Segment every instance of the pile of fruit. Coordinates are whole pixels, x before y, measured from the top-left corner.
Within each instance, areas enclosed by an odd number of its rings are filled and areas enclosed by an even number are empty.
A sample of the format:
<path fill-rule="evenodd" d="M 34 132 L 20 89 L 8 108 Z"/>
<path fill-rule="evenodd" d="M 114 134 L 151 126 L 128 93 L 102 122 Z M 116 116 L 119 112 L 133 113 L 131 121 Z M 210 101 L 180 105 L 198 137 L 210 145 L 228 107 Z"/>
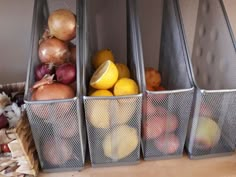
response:
<path fill-rule="evenodd" d="M 51 13 L 48 19 L 48 26 L 39 42 L 38 55 L 40 63 L 35 69 L 35 78 L 36 82 L 33 87 L 32 100 L 45 100 L 62 99 L 73 98 L 75 95 L 75 91 L 72 87 L 76 86 L 76 65 L 75 67 L 76 59 L 76 46 L 71 42 L 76 36 L 76 16 L 70 10 L 64 9 L 58 9 Z"/>
<path fill-rule="evenodd" d="M 103 49 L 95 53 L 95 54 L 92 61 L 95 71 L 92 76 L 90 80 L 90 87 L 93 88 L 93 89 L 89 95 L 92 96 L 115 96 L 134 95 L 139 93 L 139 89 L 137 84 L 134 80 L 129 77 L 131 77 L 129 68 L 124 64 L 122 63 L 115 63 L 115 59 L 113 54 L 111 50 L 107 49 Z"/>
<path fill-rule="evenodd" d="M 174 113 L 165 108 L 163 101 L 168 96 L 165 94 L 159 93 L 161 94 L 154 94 L 148 95 L 147 99 L 144 106 L 143 112 L 146 119 L 143 123 L 142 132 L 142 136 L 144 141 L 148 142 L 148 145 L 152 144 L 156 149 L 159 152 L 163 154 L 174 154 L 178 152 L 180 145 L 184 143 L 180 141 L 181 134 L 181 130 L 179 131 L 180 124 L 186 125 L 186 122 L 181 121 Z M 194 148 L 201 150 L 209 150 L 218 144 L 221 135 L 221 131 L 215 120 L 212 108 L 207 104 L 201 104 L 199 114 L 199 118 L 197 126 L 196 133 L 194 139 Z M 146 78 L 147 88 L 151 87 L 155 89 L 155 86 L 160 84 L 160 74 L 156 70 L 148 68 L 146 71 Z M 151 90 L 156 92 L 157 90 Z"/>
<path fill-rule="evenodd" d="M 101 129 L 107 132 L 102 141 L 102 147 L 105 156 L 114 160 L 119 160 L 124 158 L 130 155 L 137 147 L 139 143 L 138 133 L 137 129 L 129 126 L 128 123 L 131 120 L 136 109 L 136 98 L 124 98 L 120 97 L 115 99 L 104 99 L 94 100 L 85 105 L 85 108 L 87 111 L 86 117 L 91 125 L 96 129 Z M 135 95 L 139 93 L 139 89 L 138 85 L 135 80 L 131 78 L 130 69 L 123 63 L 116 63 L 114 55 L 110 49 L 104 49 L 96 52 L 92 59 L 93 67 L 95 71 L 92 76 L 90 80 L 90 85 L 89 96 L 94 97 L 102 96 L 100 97 L 124 96 Z M 96 105 L 94 103 L 97 101 Z"/>

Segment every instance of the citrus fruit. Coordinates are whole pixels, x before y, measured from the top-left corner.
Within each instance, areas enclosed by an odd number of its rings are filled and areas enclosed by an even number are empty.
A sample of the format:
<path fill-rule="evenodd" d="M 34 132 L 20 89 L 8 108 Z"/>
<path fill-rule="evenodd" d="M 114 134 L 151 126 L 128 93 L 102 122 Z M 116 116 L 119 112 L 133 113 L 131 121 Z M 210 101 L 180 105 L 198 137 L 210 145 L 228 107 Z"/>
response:
<path fill-rule="evenodd" d="M 93 92 L 90 96 L 113 96 L 113 93 L 108 90 L 97 90 Z"/>
<path fill-rule="evenodd" d="M 99 66 L 92 76 L 92 77 L 90 81 L 90 86 L 96 89 L 104 89 L 106 90 L 110 88 L 115 84 L 118 79 L 118 70 L 116 66 L 112 61 L 108 60 L 107 60 Z"/>
<path fill-rule="evenodd" d="M 98 51 L 97 51 L 93 57 L 92 62 L 94 68 L 96 69 L 103 63 L 108 60 L 112 61 L 113 63 L 115 59 L 114 60 L 114 56 L 111 50 L 109 49 L 103 49 Z"/>
<path fill-rule="evenodd" d="M 105 156 L 106 156 L 114 160 L 119 160 L 124 158 L 128 156 L 133 152 L 135 151 L 139 143 L 138 133 L 136 129 L 128 126 L 127 125 L 123 125 L 113 129 L 110 133 L 106 135 L 103 141 L 102 145 Z"/>
<path fill-rule="evenodd" d="M 123 78 L 130 78 L 130 72 L 128 67 L 124 64 L 120 63 L 116 63 L 116 66 L 118 70 L 119 74 L 118 79 Z"/>
<path fill-rule="evenodd" d="M 115 96 L 130 95 L 137 94 L 139 93 L 139 89 L 137 83 L 133 80 L 129 78 L 122 78 L 118 80 L 114 87 L 114 91 L 113 91 Z"/>
<path fill-rule="evenodd" d="M 146 67 L 148 68 L 145 68 L 145 76 L 146 84 L 149 88 L 154 87 L 158 87 L 160 85 L 161 81 L 161 76 L 159 72 L 155 69 L 150 67 Z"/>

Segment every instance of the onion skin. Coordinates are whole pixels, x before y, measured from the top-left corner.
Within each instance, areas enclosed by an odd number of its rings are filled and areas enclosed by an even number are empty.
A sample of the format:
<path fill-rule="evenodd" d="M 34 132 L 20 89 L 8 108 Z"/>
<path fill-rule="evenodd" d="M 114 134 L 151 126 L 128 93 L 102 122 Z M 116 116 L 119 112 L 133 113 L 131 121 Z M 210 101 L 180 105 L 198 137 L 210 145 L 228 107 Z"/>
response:
<path fill-rule="evenodd" d="M 58 82 L 65 84 L 69 84 L 73 83 L 76 79 L 76 68 L 74 64 L 68 63 L 66 63 L 61 65 L 57 68 L 56 73 L 56 77 Z"/>
<path fill-rule="evenodd" d="M 32 95 L 32 99 L 33 101 L 44 100 L 64 99 L 66 99 L 73 98 L 75 95 L 74 90 L 69 86 L 63 84 L 57 83 L 51 83 L 53 84 L 48 84 L 41 86 L 34 91 Z"/>
<path fill-rule="evenodd" d="M 51 83 L 53 84 L 49 84 L 43 85 L 34 90 L 32 94 L 31 99 L 33 101 L 51 100 L 62 99 L 69 99 L 74 97 L 75 93 L 73 89 L 69 86 L 59 83 Z M 67 102 L 56 102 L 52 104 L 33 104 L 30 106 L 32 110 L 39 118 L 46 119 L 50 122 L 60 118 L 67 114 L 70 110 L 73 105 L 73 102 L 69 101 Z M 52 110 L 54 110 L 55 111 L 52 117 Z"/>
<path fill-rule="evenodd" d="M 38 81 L 42 79 L 46 74 L 51 74 L 49 75 L 53 74 L 53 68 L 47 64 L 42 64 L 42 63 L 38 65 L 35 69 L 35 80 Z"/>
<path fill-rule="evenodd" d="M 40 43 L 38 52 L 39 58 L 42 63 L 48 64 L 52 63 L 55 65 L 60 65 L 64 63 L 65 63 L 68 58 L 70 51 L 69 53 L 69 49 L 66 43 L 60 40 L 55 38 L 53 38 L 45 40 Z"/>
<path fill-rule="evenodd" d="M 51 13 L 48 19 L 48 24 L 50 35 L 54 36 L 59 39 L 64 41 L 68 41 L 73 39 L 76 35 L 76 18 L 74 14 L 70 11 L 65 9 L 58 9 Z"/>

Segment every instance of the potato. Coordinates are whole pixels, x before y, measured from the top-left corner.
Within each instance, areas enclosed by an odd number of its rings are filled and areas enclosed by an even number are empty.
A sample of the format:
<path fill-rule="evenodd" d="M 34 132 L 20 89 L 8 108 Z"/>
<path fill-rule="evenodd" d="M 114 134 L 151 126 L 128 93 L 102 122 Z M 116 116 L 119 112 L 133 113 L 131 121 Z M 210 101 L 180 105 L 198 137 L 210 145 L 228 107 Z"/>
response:
<path fill-rule="evenodd" d="M 165 134 L 163 135 L 154 141 L 154 144 L 157 149 L 161 152 L 165 154 L 171 154 L 176 153 L 179 148 L 180 144 L 179 138 L 174 134 Z"/>
<path fill-rule="evenodd" d="M 102 146 L 104 151 L 104 155 L 114 160 L 119 160 L 124 158 L 130 155 L 137 147 L 139 143 L 138 133 L 137 130 L 126 125 L 122 125 L 122 126 L 117 127 L 104 138 Z"/>

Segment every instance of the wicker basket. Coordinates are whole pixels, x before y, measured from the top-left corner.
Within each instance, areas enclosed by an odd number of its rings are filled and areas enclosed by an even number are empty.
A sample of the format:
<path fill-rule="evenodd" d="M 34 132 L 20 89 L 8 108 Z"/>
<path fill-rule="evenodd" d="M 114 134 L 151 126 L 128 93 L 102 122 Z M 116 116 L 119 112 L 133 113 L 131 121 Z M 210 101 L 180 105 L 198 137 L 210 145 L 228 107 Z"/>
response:
<path fill-rule="evenodd" d="M 0 176 L 36 176 L 38 173 L 38 163 L 35 145 L 34 144 L 30 128 L 30 125 L 28 121 L 27 116 L 25 111 L 23 111 L 20 119 L 17 124 L 15 128 L 7 129 L 0 129 L 0 144 L 8 144 L 11 153 L 6 154 L 0 153 Z M 16 83 L 13 84 L 0 85 L 0 92 L 4 92 L 9 95 L 15 92 L 24 92 L 24 83 Z"/>

